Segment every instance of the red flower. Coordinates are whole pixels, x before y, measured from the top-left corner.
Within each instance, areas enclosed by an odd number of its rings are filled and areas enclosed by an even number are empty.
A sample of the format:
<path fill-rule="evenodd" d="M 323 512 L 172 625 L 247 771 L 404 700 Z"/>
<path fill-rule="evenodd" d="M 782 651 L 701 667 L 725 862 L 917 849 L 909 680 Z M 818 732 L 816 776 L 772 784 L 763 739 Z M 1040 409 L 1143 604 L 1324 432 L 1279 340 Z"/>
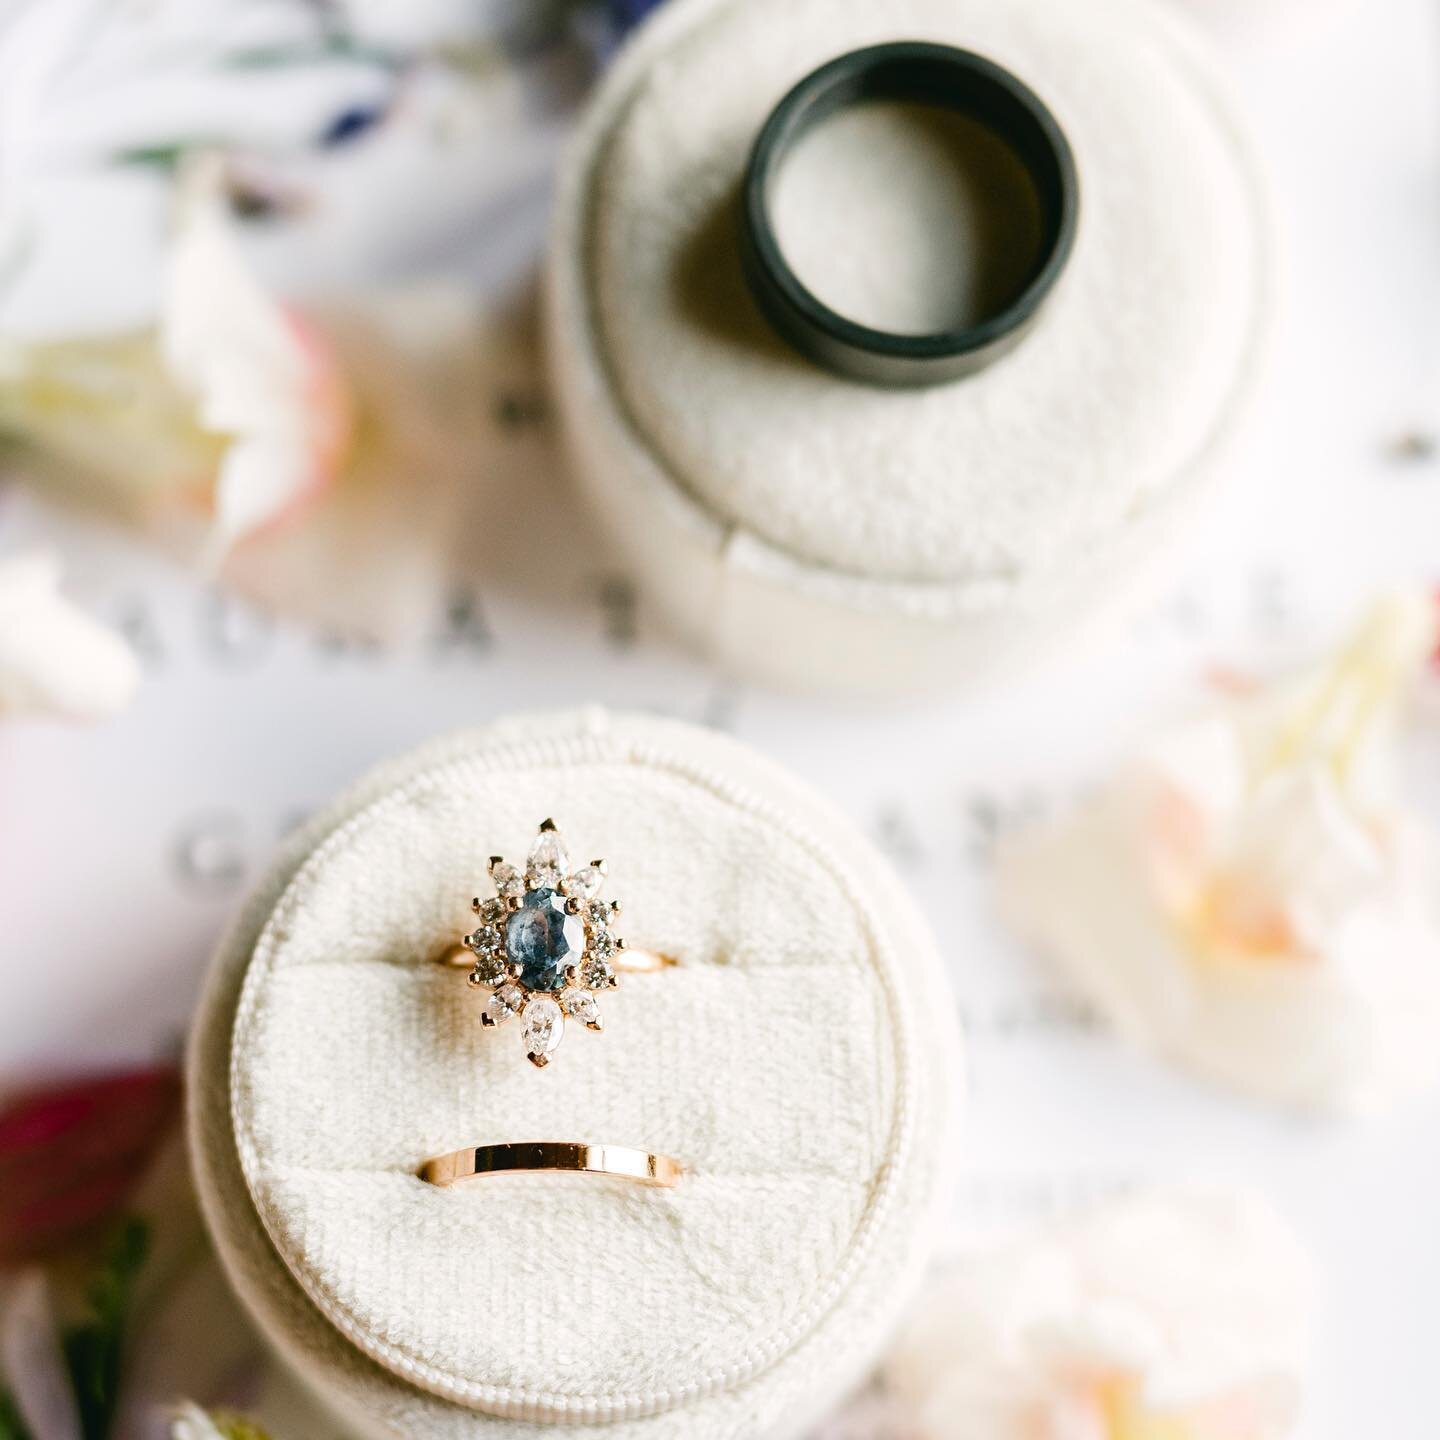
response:
<path fill-rule="evenodd" d="M 44 1258 L 80 1238 L 112 1216 L 129 1195 L 178 1116 L 181 1087 L 178 1070 L 171 1066 L 102 1077 L 22 1094 L 0 1112 L 0 1266 Z"/>

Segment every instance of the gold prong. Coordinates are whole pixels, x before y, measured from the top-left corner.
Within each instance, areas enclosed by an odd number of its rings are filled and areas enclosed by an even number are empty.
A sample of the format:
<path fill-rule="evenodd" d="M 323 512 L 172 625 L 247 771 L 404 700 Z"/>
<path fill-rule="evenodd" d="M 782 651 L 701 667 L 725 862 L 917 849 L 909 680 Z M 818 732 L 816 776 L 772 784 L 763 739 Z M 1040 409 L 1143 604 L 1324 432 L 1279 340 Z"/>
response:
<path fill-rule="evenodd" d="M 610 901 L 610 911 L 612 916 L 619 916 L 622 912 L 622 906 L 620 900 Z"/>
<path fill-rule="evenodd" d="M 504 857 L 500 855 L 493 855 L 489 857 L 488 865 L 488 869 L 493 872 L 496 867 L 504 862 Z"/>
<path fill-rule="evenodd" d="M 585 1022 L 588 1029 L 597 1032 L 603 1031 L 604 1025 L 603 1016 L 597 1014 L 594 1020 Z"/>
<path fill-rule="evenodd" d="M 555 821 L 551 818 L 547 818 L 540 823 L 539 830 L 542 832 L 554 832 L 557 828 Z"/>
<path fill-rule="evenodd" d="M 608 867 L 607 862 L 603 859 L 595 859 L 590 862 L 591 867 L 599 872 L 603 876 L 608 874 Z"/>
<path fill-rule="evenodd" d="M 496 1028 L 496 1022 L 492 1016 L 487 1012 L 481 1014 L 480 1021 L 482 1028 Z"/>
<path fill-rule="evenodd" d="M 522 900 L 518 897 L 506 897 L 506 909 L 511 912 L 518 911 L 522 906 Z"/>
<path fill-rule="evenodd" d="M 523 970 L 523 964 L 520 962 L 507 962 L 505 967 L 507 975 L 514 980 L 519 980 Z"/>
<path fill-rule="evenodd" d="M 484 983 L 477 971 L 472 970 L 467 976 L 467 983 L 474 988 L 478 988 Z"/>
<path fill-rule="evenodd" d="M 474 912 L 478 914 L 482 907 L 482 900 L 478 897 L 472 898 L 471 907 Z"/>
<path fill-rule="evenodd" d="M 619 951 L 624 951 L 627 947 L 627 940 L 623 937 L 615 937 L 615 948 Z"/>
<path fill-rule="evenodd" d="M 565 967 L 564 974 L 567 982 L 573 985 L 578 981 L 578 967 L 574 965 L 569 965 Z"/>
<path fill-rule="evenodd" d="M 564 906 L 566 913 L 572 915 L 576 915 L 580 913 L 581 904 L 578 898 L 574 897 L 567 897 Z"/>
<path fill-rule="evenodd" d="M 528 1057 L 532 1063 L 538 1068 L 544 1068 L 549 1062 L 549 1055 L 540 1053 L 527 1052 Z"/>

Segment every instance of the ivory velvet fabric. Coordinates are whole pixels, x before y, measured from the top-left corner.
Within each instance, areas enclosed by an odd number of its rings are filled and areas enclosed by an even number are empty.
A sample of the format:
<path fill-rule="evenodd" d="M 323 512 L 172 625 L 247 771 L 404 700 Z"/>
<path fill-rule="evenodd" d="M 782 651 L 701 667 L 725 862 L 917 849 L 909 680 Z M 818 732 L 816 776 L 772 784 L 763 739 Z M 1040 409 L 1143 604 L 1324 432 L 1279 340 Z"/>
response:
<path fill-rule="evenodd" d="M 381 771 L 300 836 L 247 910 L 217 961 L 192 1048 L 192 1132 L 202 1199 L 228 1271 L 275 1346 L 342 1416 L 366 1435 L 566 1434 L 602 1420 L 616 1436 L 796 1434 L 863 1373 L 924 1261 L 944 1172 L 955 1027 L 947 1008 L 918 1000 L 940 988 L 932 942 L 888 870 L 835 814 L 733 742 L 668 722 L 585 712 L 460 736 Z M 553 813 L 575 850 L 607 856 L 631 943 L 676 954 L 680 968 L 623 982 L 603 997 L 604 1035 L 573 1028 L 543 1073 L 526 1062 L 514 1025 L 484 1032 L 464 978 L 425 962 L 435 943 L 461 931 L 488 853 L 523 853 L 540 818 Z M 692 1172 L 671 1192 L 578 1177 L 497 1177 L 445 1192 L 414 1177 L 426 1156 L 490 1139 L 604 1139 L 675 1154 Z"/>
<path fill-rule="evenodd" d="M 1269 312 L 1267 204 L 1247 143 L 1204 51 L 1179 21 L 1152 0 L 786 0 L 680 0 L 655 20 L 607 81 L 574 154 L 558 208 L 549 284 L 550 359 L 577 473 L 618 540 L 681 630 L 747 675 L 853 689 L 932 689 L 1027 659 L 1051 630 L 1073 633 L 1077 614 L 1117 597 L 1195 500 L 1252 384 Z M 1055 112 L 1075 148 L 1082 193 L 1075 253 L 1034 331 L 1014 352 L 980 374 L 931 389 L 891 391 L 840 379 L 798 357 L 773 335 L 746 292 L 736 253 L 736 197 L 750 145 L 770 108 L 796 79 L 841 51 L 901 37 L 973 48 L 1015 71 Z M 894 275 L 834 257 L 835 280 L 870 321 L 896 304 Z M 901 169 L 907 153 L 879 128 L 849 165 Z M 790 215 L 789 245 L 822 266 L 832 230 L 806 235 L 803 205 Z M 946 289 L 944 245 L 907 260 L 911 282 Z M 885 216 L 857 201 L 840 231 L 885 236 Z"/>

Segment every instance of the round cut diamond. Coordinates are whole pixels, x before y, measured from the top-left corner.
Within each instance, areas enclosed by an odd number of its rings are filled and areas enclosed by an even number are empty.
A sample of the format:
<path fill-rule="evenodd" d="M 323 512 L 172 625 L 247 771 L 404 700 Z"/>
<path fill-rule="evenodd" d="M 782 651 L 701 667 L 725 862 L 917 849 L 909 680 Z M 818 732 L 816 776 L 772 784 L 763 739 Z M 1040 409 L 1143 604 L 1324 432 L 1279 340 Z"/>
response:
<path fill-rule="evenodd" d="M 587 957 L 581 972 L 582 983 L 593 990 L 607 988 L 616 985 L 615 971 L 608 959 L 598 955 L 592 955 Z"/>
<path fill-rule="evenodd" d="M 483 985 L 494 986 L 505 978 L 504 955 L 496 950 L 478 954 L 472 973 L 476 982 Z"/>
<path fill-rule="evenodd" d="M 465 938 L 465 944 L 478 954 L 490 954 L 500 951 L 503 947 L 502 935 L 498 927 L 490 926 L 483 926 Z"/>
<path fill-rule="evenodd" d="M 479 915 L 482 922 L 487 925 L 495 925 L 502 921 L 506 912 L 506 907 L 502 899 L 492 898 L 481 903 L 479 910 Z"/>
<path fill-rule="evenodd" d="M 539 996 L 528 1000 L 523 1013 L 523 1038 L 527 1052 L 532 1057 L 544 1057 L 557 1048 L 563 1038 L 564 1018 L 560 1005 L 553 999 L 547 996 Z"/>
<path fill-rule="evenodd" d="M 580 918 L 566 913 L 564 899 L 552 888 L 538 888 L 525 893 L 520 909 L 509 915 L 505 933 L 506 952 L 510 961 L 521 966 L 520 979 L 527 989 L 534 991 L 556 991 L 565 987 L 567 967 L 579 964 L 585 947 L 584 928 Z"/>

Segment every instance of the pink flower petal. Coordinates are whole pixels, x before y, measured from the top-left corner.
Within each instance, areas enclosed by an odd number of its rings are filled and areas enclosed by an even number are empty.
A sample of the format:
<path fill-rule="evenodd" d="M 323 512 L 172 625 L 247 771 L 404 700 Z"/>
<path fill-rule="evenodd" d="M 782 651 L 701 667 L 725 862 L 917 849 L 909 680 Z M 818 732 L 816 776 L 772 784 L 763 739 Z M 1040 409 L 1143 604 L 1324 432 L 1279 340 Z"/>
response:
<path fill-rule="evenodd" d="M 77 1082 L 16 1097 L 0 1114 L 0 1266 L 44 1257 L 75 1241 L 112 1215 L 129 1195 L 179 1114 L 180 1076 L 175 1068 L 157 1068 Z"/>

